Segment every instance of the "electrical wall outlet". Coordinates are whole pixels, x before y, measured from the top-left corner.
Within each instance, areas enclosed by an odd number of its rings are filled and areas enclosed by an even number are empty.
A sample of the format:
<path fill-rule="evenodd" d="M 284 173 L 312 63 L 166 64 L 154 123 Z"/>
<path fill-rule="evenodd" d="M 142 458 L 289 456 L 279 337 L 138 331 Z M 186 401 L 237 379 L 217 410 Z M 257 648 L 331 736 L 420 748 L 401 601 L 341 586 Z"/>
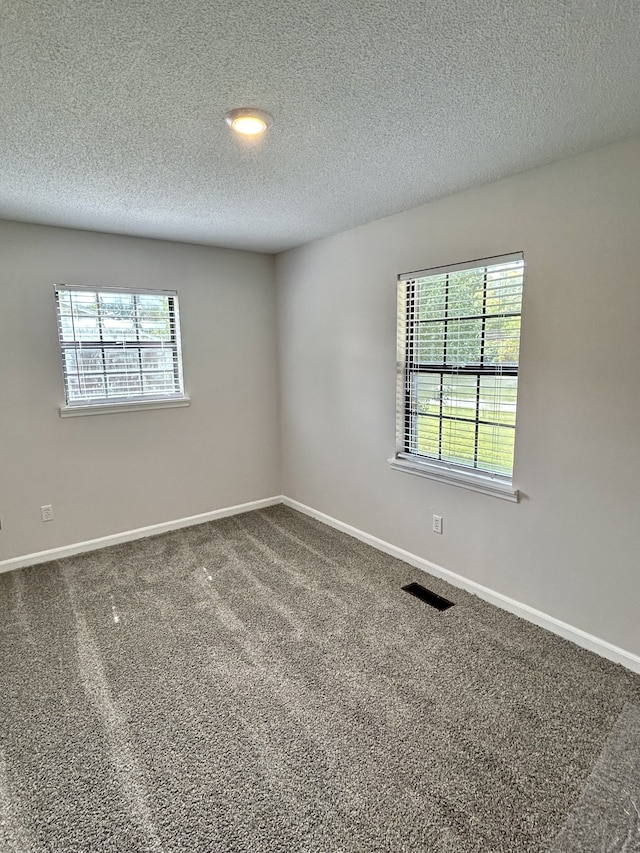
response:
<path fill-rule="evenodd" d="M 432 519 L 433 523 L 433 532 L 438 534 L 442 534 L 443 530 L 443 518 L 437 515 L 433 515 Z"/>
<path fill-rule="evenodd" d="M 52 521 L 54 517 L 53 514 L 53 509 L 52 505 L 41 506 L 41 517 L 43 522 Z"/>

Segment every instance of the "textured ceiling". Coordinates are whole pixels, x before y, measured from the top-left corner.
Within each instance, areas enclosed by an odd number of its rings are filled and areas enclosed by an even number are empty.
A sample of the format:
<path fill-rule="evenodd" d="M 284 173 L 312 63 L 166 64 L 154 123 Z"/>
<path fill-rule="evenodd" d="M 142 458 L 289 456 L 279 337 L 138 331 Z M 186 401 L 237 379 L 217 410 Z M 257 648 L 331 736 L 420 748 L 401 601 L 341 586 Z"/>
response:
<path fill-rule="evenodd" d="M 4 0 L 0 6 L 0 217 L 27 221 L 275 252 L 463 189 L 640 132 L 640 2 L 634 0 L 204 0 Z M 234 138 L 223 121 L 227 109 L 250 105 L 271 112 L 275 123 L 263 140 L 251 143 Z"/>

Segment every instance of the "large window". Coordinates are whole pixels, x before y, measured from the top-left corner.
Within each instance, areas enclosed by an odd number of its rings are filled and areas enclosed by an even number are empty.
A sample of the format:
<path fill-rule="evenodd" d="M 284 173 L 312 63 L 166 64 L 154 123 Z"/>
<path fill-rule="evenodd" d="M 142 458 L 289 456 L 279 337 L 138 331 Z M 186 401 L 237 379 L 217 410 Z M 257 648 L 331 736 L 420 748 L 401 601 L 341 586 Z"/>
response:
<path fill-rule="evenodd" d="M 524 261 L 521 253 L 403 275 L 398 278 L 398 430 L 395 465 L 516 500 L 517 493 L 512 486 L 516 419 L 521 311 Z"/>
<path fill-rule="evenodd" d="M 62 414 L 84 413 L 88 410 L 114 410 L 152 406 L 187 404 L 183 386 L 178 303 L 176 292 L 164 291 L 105 289 L 56 285 L 55 291 L 66 403 L 61 409 Z"/>

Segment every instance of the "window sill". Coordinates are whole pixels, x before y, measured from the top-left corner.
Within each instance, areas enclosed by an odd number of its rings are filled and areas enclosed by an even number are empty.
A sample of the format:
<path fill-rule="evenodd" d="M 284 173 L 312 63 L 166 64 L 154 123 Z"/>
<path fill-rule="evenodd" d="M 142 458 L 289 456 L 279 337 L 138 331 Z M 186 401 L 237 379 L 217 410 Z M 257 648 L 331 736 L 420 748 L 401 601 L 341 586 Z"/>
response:
<path fill-rule="evenodd" d="M 514 502 L 519 502 L 519 492 L 510 484 L 487 475 L 462 471 L 446 464 L 426 461 L 416 461 L 412 458 L 399 456 L 388 460 L 390 465 L 393 469 L 439 481 L 455 486 L 478 492 Z"/>
<path fill-rule="evenodd" d="M 190 406 L 190 397 L 186 397 L 140 401 L 135 401 L 115 403 L 61 406 L 59 411 L 62 418 L 95 415 L 109 414 L 121 412 L 142 411 L 150 409 L 158 409 Z"/>

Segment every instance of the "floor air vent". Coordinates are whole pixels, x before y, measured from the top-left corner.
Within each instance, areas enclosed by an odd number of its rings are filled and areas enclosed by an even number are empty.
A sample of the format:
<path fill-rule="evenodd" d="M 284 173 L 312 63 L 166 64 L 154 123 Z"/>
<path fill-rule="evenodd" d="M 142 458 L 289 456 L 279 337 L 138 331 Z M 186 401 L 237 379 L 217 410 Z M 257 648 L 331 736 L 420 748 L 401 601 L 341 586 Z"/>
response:
<path fill-rule="evenodd" d="M 426 602 L 426 603 L 440 611 L 443 611 L 455 605 L 454 603 L 432 592 L 419 584 L 414 582 L 402 587 L 403 590 Z"/>

